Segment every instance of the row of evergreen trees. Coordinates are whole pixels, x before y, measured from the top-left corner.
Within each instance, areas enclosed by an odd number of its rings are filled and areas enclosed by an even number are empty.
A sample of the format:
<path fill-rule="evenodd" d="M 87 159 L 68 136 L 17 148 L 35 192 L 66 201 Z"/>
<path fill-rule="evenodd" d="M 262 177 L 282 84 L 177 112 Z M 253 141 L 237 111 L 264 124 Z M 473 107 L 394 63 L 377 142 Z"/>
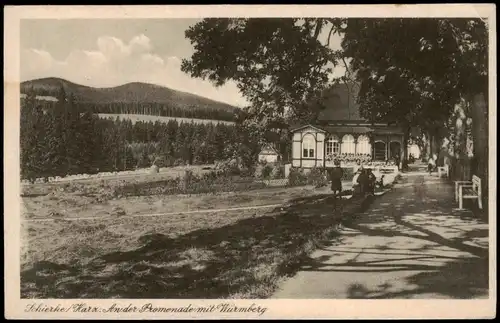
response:
<path fill-rule="evenodd" d="M 206 107 L 189 106 L 185 107 L 178 107 L 161 103 L 149 103 L 127 102 L 99 103 L 79 102 L 80 108 L 85 111 L 89 111 L 96 114 L 100 113 L 107 114 L 129 114 L 148 115 L 169 117 L 182 118 L 207 119 L 225 121 L 236 121 L 243 112 L 236 110 L 236 111 L 217 109 Z M 54 107 L 57 103 L 53 101 L 44 101 L 40 103 L 44 107 L 50 108 Z"/>
<path fill-rule="evenodd" d="M 81 103 L 85 108 L 95 113 L 122 114 L 130 114 L 151 115 L 169 117 L 194 118 L 201 119 L 206 119 L 226 121 L 235 121 L 237 115 L 232 111 L 218 110 L 211 108 L 198 107 L 194 106 L 182 107 L 183 108 L 160 103 L 105 103 L 101 104 L 91 103 Z"/>
<path fill-rule="evenodd" d="M 23 179 L 45 178 L 78 174 L 126 170 L 142 167 L 147 167 L 154 163 L 164 166 L 183 164 L 208 164 L 220 160 L 238 157 L 250 166 L 256 159 L 259 149 L 258 137 L 252 136 L 252 132 L 240 125 L 181 123 L 171 119 L 168 123 L 156 122 L 138 122 L 134 124 L 129 120 L 120 120 L 100 119 L 85 106 L 77 103 L 72 95 L 67 96 L 62 89 L 57 96 L 58 101 L 50 105 L 44 104 L 37 100 L 34 93 L 28 93 L 21 106 L 21 173 Z"/>

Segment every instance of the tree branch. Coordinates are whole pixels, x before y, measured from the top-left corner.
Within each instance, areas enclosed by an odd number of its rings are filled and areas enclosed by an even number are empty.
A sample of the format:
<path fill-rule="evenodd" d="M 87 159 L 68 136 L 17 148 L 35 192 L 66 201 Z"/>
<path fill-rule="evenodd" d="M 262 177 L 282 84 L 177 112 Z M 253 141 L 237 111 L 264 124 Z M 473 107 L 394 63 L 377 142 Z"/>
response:
<path fill-rule="evenodd" d="M 317 40 L 319 36 L 321 30 L 323 26 L 323 19 L 318 19 L 317 22 L 314 34 L 314 39 Z"/>
<path fill-rule="evenodd" d="M 352 72 L 351 72 L 349 67 L 346 61 L 344 56 L 341 56 L 342 61 L 346 70 L 344 76 L 348 79 L 353 83 L 353 87 L 351 88 L 354 88 L 354 86 L 358 87 L 358 85 L 354 81 L 352 77 Z"/>
<path fill-rule="evenodd" d="M 330 39 L 333 31 L 335 27 L 336 26 L 332 24 L 332 26 L 329 32 L 329 34 L 327 40 L 327 47 L 331 46 L 330 45 Z"/>

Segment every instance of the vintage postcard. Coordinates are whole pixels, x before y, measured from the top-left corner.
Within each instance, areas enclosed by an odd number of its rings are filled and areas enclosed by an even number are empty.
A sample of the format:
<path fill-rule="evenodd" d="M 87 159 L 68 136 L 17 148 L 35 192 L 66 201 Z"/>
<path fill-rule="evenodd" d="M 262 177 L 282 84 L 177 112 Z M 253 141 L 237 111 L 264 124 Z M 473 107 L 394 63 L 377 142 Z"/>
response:
<path fill-rule="evenodd" d="M 352 5 L 86 6 L 7 6 L 4 18 L 4 183 L 5 317 L 12 319 L 188 319 L 491 318 L 496 316 L 496 6 L 485 4 Z"/>

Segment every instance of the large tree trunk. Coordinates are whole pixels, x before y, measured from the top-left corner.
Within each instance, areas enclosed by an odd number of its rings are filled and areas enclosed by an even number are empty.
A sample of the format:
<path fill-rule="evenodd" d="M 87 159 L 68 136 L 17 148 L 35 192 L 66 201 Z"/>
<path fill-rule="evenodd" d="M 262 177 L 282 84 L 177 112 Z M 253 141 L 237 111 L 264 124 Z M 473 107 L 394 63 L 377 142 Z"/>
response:
<path fill-rule="evenodd" d="M 427 160 L 429 157 L 431 153 L 431 149 L 430 136 L 428 132 L 426 131 L 424 135 L 424 140 L 423 138 L 424 146 L 424 147 L 422 151 L 423 156 L 423 160 Z"/>
<path fill-rule="evenodd" d="M 401 156 L 400 161 L 400 165 L 397 165 L 403 170 L 408 170 L 408 144 L 410 137 L 411 129 L 412 128 L 408 127 L 404 130 L 403 140 L 400 155 Z"/>
<path fill-rule="evenodd" d="M 467 176 L 467 169 L 468 159 L 466 149 L 466 101 L 464 100 L 455 106 L 455 110 L 452 119 L 452 141 L 450 144 L 453 154 L 450 156 L 452 160 L 451 171 L 451 176 L 453 180 L 470 180 Z"/>
<path fill-rule="evenodd" d="M 485 199 L 483 205 L 487 205 L 488 186 L 489 150 L 489 134 L 488 111 L 488 107 L 484 93 L 480 93 L 473 96 L 470 114 L 472 118 L 473 155 L 474 153 L 473 162 L 473 172 L 482 179 L 482 187 Z"/>

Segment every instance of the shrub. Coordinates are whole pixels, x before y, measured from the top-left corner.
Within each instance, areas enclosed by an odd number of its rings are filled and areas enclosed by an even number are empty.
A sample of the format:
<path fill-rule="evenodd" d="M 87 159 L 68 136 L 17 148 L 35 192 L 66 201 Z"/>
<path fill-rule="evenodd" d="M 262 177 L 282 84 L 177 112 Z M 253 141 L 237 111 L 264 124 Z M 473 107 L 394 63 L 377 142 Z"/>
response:
<path fill-rule="evenodd" d="M 249 167 L 245 167 L 240 170 L 240 176 L 243 177 L 250 177 L 254 176 L 254 175 L 256 171 L 256 167 L 250 166 Z"/>
<path fill-rule="evenodd" d="M 214 181 L 218 176 L 217 172 L 212 170 L 213 171 L 211 171 L 207 173 L 202 174 L 201 179 L 203 181 Z"/>
<path fill-rule="evenodd" d="M 261 172 L 261 178 L 268 179 L 270 177 L 273 170 L 273 166 L 268 164 L 264 165 Z"/>
<path fill-rule="evenodd" d="M 265 164 L 259 163 L 256 168 L 254 174 L 255 177 L 259 179 L 268 179 L 270 178 L 274 168 L 275 167 L 271 164 Z"/>
<path fill-rule="evenodd" d="M 195 156 L 193 160 L 193 164 L 196 165 L 202 165 L 203 163 L 202 158 L 199 156 Z"/>
<path fill-rule="evenodd" d="M 271 174 L 271 178 L 274 179 L 279 179 L 284 178 L 284 165 L 276 164 L 273 168 Z"/>
<path fill-rule="evenodd" d="M 149 157 L 146 151 L 144 150 L 142 154 L 137 157 L 137 164 L 136 164 L 138 168 L 145 168 L 151 166 Z"/>
<path fill-rule="evenodd" d="M 174 166 L 175 161 L 172 157 L 168 156 L 170 157 L 165 157 L 165 162 L 164 167 L 170 167 Z"/>
<path fill-rule="evenodd" d="M 322 167 L 313 167 L 307 175 L 307 183 L 311 185 L 315 185 L 316 187 L 320 187 L 324 186 L 328 184 L 328 180 L 324 170 Z"/>
<path fill-rule="evenodd" d="M 158 156 L 154 159 L 153 164 L 153 165 L 158 166 L 156 167 L 161 168 L 170 166 L 172 165 L 168 165 L 167 160 L 165 157 L 166 156 Z"/>
<path fill-rule="evenodd" d="M 216 161 L 215 164 L 215 169 L 218 174 L 223 175 L 231 176 L 234 175 L 239 175 L 240 171 L 239 164 L 238 166 L 238 161 L 235 159 L 226 159 L 228 160 Z"/>
<path fill-rule="evenodd" d="M 259 165 L 264 166 L 268 164 L 267 160 L 263 159 L 259 159 L 257 163 Z"/>
<path fill-rule="evenodd" d="M 304 173 L 303 170 L 295 167 L 292 167 L 290 170 L 289 177 L 288 177 L 290 186 L 295 186 L 306 185 L 307 183 L 307 177 Z"/>
<path fill-rule="evenodd" d="M 262 170 L 264 166 L 262 164 L 258 163 L 255 168 L 253 176 L 258 179 L 260 179 L 262 175 Z"/>
<path fill-rule="evenodd" d="M 179 158 L 175 160 L 173 164 L 173 166 L 183 166 L 185 165 L 185 161 L 183 159 Z"/>

